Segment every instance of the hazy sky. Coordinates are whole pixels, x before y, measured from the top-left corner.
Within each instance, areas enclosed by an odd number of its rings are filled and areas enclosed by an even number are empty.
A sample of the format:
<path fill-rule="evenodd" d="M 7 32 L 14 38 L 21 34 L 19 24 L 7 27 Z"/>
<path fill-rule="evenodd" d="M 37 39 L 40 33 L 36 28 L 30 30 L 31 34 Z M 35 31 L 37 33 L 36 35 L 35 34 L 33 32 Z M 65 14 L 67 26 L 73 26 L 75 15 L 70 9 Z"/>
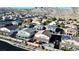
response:
<path fill-rule="evenodd" d="M 53 6 L 58 7 L 62 7 L 60 6 L 65 7 L 63 6 L 67 7 L 74 6 L 72 7 L 78 6 L 79 8 L 79 4 L 78 0 L 0 0 L 0 7 L 5 7 L 3 6 L 8 7 L 45 7 L 43 6 L 48 7 L 55 7 Z"/>

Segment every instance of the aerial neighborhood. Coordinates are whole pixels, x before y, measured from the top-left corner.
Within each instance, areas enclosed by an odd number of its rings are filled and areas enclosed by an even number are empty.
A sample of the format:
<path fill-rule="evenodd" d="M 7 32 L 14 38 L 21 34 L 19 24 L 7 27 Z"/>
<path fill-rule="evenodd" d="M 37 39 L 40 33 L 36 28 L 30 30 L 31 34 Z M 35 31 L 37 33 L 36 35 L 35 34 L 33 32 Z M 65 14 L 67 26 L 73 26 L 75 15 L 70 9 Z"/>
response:
<path fill-rule="evenodd" d="M 39 12 L 38 14 L 38 9 L 46 9 L 42 7 L 37 8 L 33 8 L 31 12 L 31 9 L 10 9 L 10 11 L 8 7 L 8 9 L 4 8 L 5 9 L 0 9 L 0 39 L 2 39 L 6 41 L 11 41 L 15 43 L 23 46 L 23 47 L 20 48 L 31 51 L 78 51 L 79 49 L 79 20 L 77 18 L 67 17 L 68 18 L 62 17 L 57 17 L 58 15 L 56 16 L 52 14 L 50 14 L 52 10 L 50 12 L 48 9 L 45 11 L 39 11 Z M 49 9 L 51 9 L 50 7 Z M 35 9 L 35 11 L 33 10 Z M 18 47 L 20 47 L 19 45 Z M 49 12 L 46 12 L 47 11 Z"/>

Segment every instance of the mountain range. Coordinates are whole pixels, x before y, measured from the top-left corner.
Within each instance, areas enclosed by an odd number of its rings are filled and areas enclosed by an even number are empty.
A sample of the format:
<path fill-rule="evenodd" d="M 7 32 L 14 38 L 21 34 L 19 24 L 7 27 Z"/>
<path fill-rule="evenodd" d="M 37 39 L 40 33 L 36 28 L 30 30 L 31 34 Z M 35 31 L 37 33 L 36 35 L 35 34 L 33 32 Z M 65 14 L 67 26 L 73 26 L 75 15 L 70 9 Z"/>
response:
<path fill-rule="evenodd" d="M 45 14 L 49 14 L 51 16 L 61 17 L 66 18 L 74 18 L 79 19 L 79 7 L 34 7 L 36 8 L 32 8 L 31 12 L 34 13 L 39 14 L 43 14 L 41 15 Z"/>
<path fill-rule="evenodd" d="M 57 17 L 70 18 L 74 18 L 79 19 L 79 7 L 0 7 L 0 10 L 24 10 L 28 10 L 30 14 L 44 15 L 46 15 L 44 14 Z M 26 11 L 26 12 L 27 12 L 28 11 Z"/>

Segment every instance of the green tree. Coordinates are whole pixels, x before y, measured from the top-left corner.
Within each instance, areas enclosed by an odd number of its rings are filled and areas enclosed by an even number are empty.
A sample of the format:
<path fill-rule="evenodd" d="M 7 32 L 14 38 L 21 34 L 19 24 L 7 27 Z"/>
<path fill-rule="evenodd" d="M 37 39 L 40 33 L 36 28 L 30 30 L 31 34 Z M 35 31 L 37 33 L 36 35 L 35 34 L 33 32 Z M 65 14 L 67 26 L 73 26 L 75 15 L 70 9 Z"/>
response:
<path fill-rule="evenodd" d="M 65 28 L 65 24 L 62 22 L 60 25 L 60 27 Z"/>
<path fill-rule="evenodd" d="M 44 16 L 45 19 L 47 19 L 47 16 Z"/>
<path fill-rule="evenodd" d="M 77 21 L 77 19 L 74 19 L 74 21 Z"/>
<path fill-rule="evenodd" d="M 48 25 L 51 21 L 52 20 L 48 20 L 42 24 L 47 25 Z"/>
<path fill-rule="evenodd" d="M 52 17 L 52 21 L 53 21 L 57 20 L 55 16 L 53 19 Z"/>

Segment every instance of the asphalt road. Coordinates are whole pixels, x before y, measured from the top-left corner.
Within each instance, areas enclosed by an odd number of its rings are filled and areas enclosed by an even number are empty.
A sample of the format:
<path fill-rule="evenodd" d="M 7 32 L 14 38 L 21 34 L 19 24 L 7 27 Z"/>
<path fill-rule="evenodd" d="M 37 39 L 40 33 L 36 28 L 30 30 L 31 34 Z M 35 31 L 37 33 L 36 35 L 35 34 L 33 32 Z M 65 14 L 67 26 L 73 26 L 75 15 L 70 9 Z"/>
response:
<path fill-rule="evenodd" d="M 1 41 L 0 42 L 0 51 L 26 51 L 26 50 L 13 46 L 8 43 Z"/>

